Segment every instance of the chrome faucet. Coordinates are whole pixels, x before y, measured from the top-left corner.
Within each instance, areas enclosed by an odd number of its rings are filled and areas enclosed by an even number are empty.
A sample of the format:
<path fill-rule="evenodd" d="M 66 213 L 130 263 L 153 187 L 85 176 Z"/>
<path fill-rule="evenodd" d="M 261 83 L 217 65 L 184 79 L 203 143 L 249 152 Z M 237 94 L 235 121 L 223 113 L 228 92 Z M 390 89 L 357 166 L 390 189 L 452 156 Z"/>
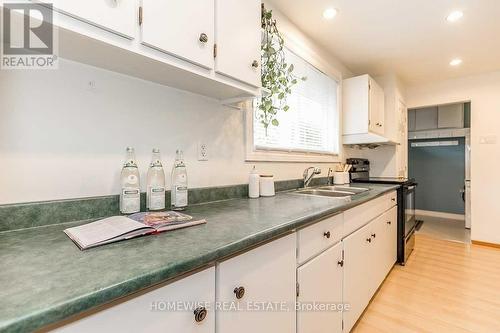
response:
<path fill-rule="evenodd" d="M 321 169 L 317 167 L 308 167 L 310 168 L 306 168 L 303 174 L 304 186 L 304 188 L 308 187 L 314 175 L 317 175 L 321 173 Z M 309 172 L 310 170 L 314 170 L 313 171 L 310 175 Z"/>
<path fill-rule="evenodd" d="M 333 185 L 332 178 L 333 170 L 334 169 L 330 168 L 328 170 L 327 180 L 328 178 L 327 183 L 328 186 Z"/>

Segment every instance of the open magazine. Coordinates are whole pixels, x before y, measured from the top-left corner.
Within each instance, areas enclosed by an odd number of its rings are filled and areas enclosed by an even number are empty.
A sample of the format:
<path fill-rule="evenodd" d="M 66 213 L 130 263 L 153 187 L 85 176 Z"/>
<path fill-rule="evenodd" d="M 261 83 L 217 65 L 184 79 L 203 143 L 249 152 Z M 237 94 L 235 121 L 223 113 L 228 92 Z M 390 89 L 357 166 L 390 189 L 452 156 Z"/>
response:
<path fill-rule="evenodd" d="M 64 231 L 69 238 L 82 250 L 105 244 L 132 238 L 148 234 L 156 233 L 206 223 L 206 220 L 193 220 L 191 216 L 177 212 L 169 211 L 167 212 L 143 212 L 134 214 L 127 216 L 114 216 L 83 225 L 66 229 Z"/>

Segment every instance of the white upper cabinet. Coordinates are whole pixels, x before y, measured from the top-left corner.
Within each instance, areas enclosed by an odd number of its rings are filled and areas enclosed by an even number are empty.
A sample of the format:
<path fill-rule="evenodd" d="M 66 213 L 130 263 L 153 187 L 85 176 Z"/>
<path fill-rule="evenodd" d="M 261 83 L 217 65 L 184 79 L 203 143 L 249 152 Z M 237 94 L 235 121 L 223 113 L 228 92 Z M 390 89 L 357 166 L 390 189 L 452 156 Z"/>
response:
<path fill-rule="evenodd" d="M 383 136 L 385 131 L 385 97 L 384 92 L 380 85 L 368 75 L 360 76 L 344 80 L 342 88 L 343 94 L 343 135 L 359 135 L 374 134 Z"/>
<path fill-rule="evenodd" d="M 110 31 L 130 39 L 134 38 L 137 25 L 137 2 L 134 0 L 89 0 L 85 1 L 79 0 L 52 0 L 53 7 L 63 13 L 83 21 Z"/>
<path fill-rule="evenodd" d="M 385 131 L 385 97 L 383 89 L 372 79 L 370 77 L 369 82 L 369 131 L 380 135 L 384 135 Z"/>
<path fill-rule="evenodd" d="M 254 308 L 246 308 L 255 304 L 267 304 L 284 302 L 289 306 L 294 306 L 296 294 L 296 234 L 284 237 L 222 262 L 217 266 L 216 281 L 216 299 L 223 304 L 231 304 L 240 310 L 217 311 L 217 333 L 249 333 L 262 332 L 285 333 L 295 332 L 296 324 L 295 309 L 291 307 L 290 311 L 258 311 Z"/>
<path fill-rule="evenodd" d="M 216 50 L 215 67 L 216 72 L 238 80 L 256 87 L 261 87 L 260 55 L 261 33 L 260 25 L 261 19 L 261 0 L 216 0 L 216 42 L 217 46 Z"/>
<path fill-rule="evenodd" d="M 213 68 L 214 26 L 214 0 L 195 1 L 191 0 L 142 0 L 142 44 L 170 54 L 209 69 Z M 236 34 L 240 31 L 235 28 Z"/>
<path fill-rule="evenodd" d="M 314 303 L 333 304 L 342 304 L 342 277 L 343 279 L 342 242 L 329 249 L 297 269 L 297 277 L 299 285 L 299 294 L 297 299 L 300 304 L 310 304 Z M 342 332 L 342 312 L 333 310 L 331 311 L 311 311 L 306 310 L 302 311 L 299 309 L 297 313 L 297 333 L 338 333 Z"/>

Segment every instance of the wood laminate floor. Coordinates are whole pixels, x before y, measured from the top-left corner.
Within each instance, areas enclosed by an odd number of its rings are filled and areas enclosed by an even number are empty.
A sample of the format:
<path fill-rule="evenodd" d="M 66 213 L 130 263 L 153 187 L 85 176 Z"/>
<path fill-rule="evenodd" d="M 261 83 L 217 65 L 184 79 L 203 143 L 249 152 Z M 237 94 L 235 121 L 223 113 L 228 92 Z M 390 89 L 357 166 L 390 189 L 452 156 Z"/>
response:
<path fill-rule="evenodd" d="M 435 238 L 440 238 L 438 239 L 457 241 L 465 243 L 471 243 L 470 230 L 465 228 L 465 221 L 461 220 L 457 220 L 440 218 L 429 216 L 417 216 L 417 219 L 422 220 L 423 223 L 420 229 L 415 233 L 429 236 Z"/>
<path fill-rule="evenodd" d="M 368 332 L 372 333 L 385 332 L 395 333 L 418 332 L 461 333 L 500 332 L 500 249 L 436 239 L 425 235 L 417 235 L 415 249 L 406 266 L 396 265 L 386 279 L 352 332 L 361 333 Z"/>

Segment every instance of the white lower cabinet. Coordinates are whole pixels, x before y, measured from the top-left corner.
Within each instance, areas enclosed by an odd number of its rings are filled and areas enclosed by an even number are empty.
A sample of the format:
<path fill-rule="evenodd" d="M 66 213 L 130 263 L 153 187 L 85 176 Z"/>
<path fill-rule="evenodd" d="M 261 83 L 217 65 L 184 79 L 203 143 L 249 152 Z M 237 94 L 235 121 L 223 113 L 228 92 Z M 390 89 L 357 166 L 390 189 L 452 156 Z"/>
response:
<path fill-rule="evenodd" d="M 371 202 L 318 222 L 294 233 L 280 238 L 218 263 L 213 267 L 128 299 L 56 328 L 57 332 L 118 332 L 237 333 L 323 333 L 350 332 L 374 294 L 396 261 L 397 213 L 398 209 L 393 203 L 394 192 Z M 337 311 L 340 304 L 349 307 L 344 311 Z"/>
<path fill-rule="evenodd" d="M 382 214 L 360 229 L 343 239 L 344 256 L 343 299 L 350 306 L 349 310 L 343 313 L 344 327 L 344 332 L 349 332 L 352 328 L 385 278 L 396 261 L 397 253 L 396 247 L 397 245 L 397 205 Z"/>
<path fill-rule="evenodd" d="M 380 241 L 382 248 L 381 265 L 384 267 L 382 276 L 383 275 L 382 279 L 384 279 L 386 275 L 391 269 L 397 260 L 397 211 L 398 207 L 396 206 L 385 213 L 383 219 L 380 220 L 381 228 L 383 230 L 382 237 Z"/>
<path fill-rule="evenodd" d="M 292 234 L 271 242 L 247 252 L 222 262 L 217 267 L 217 280 L 216 289 L 217 299 L 221 306 L 233 306 L 233 308 L 221 309 L 216 312 L 216 332 L 221 333 L 252 333 L 259 332 L 286 333 L 295 332 L 296 321 L 294 305 L 296 296 L 296 235 Z M 278 308 L 268 309 L 259 309 L 259 305 L 266 306 L 276 303 L 281 304 L 282 302 L 291 308 L 287 311 L 282 311 Z"/>
<path fill-rule="evenodd" d="M 332 247 L 297 269 L 297 278 L 299 290 L 297 299 L 299 307 L 297 313 L 297 333 L 331 333 L 342 332 L 342 312 L 334 307 L 342 304 L 342 284 L 343 272 L 342 267 L 343 263 L 342 258 L 342 243 L 339 243 Z M 315 309 L 307 308 L 314 305 L 319 306 L 327 305 L 331 309 Z"/>
<path fill-rule="evenodd" d="M 374 274 L 372 266 L 375 266 L 372 260 L 373 253 L 372 252 L 373 247 L 371 243 L 372 242 L 371 233 L 372 224 L 370 223 L 352 234 L 343 240 L 344 254 L 343 294 L 343 302 L 349 305 L 349 309 L 343 313 L 344 327 L 344 332 L 349 332 L 352 328 L 368 303 L 371 297 L 371 285 L 374 278 Z"/>
<path fill-rule="evenodd" d="M 215 269 L 212 267 L 131 299 L 95 313 L 54 330 L 54 332 L 82 333 L 91 332 L 128 332 L 132 333 L 141 332 L 148 333 L 165 332 L 188 333 L 215 333 L 215 315 L 213 307 L 215 300 Z M 178 308 L 168 308 L 174 304 Z"/>

